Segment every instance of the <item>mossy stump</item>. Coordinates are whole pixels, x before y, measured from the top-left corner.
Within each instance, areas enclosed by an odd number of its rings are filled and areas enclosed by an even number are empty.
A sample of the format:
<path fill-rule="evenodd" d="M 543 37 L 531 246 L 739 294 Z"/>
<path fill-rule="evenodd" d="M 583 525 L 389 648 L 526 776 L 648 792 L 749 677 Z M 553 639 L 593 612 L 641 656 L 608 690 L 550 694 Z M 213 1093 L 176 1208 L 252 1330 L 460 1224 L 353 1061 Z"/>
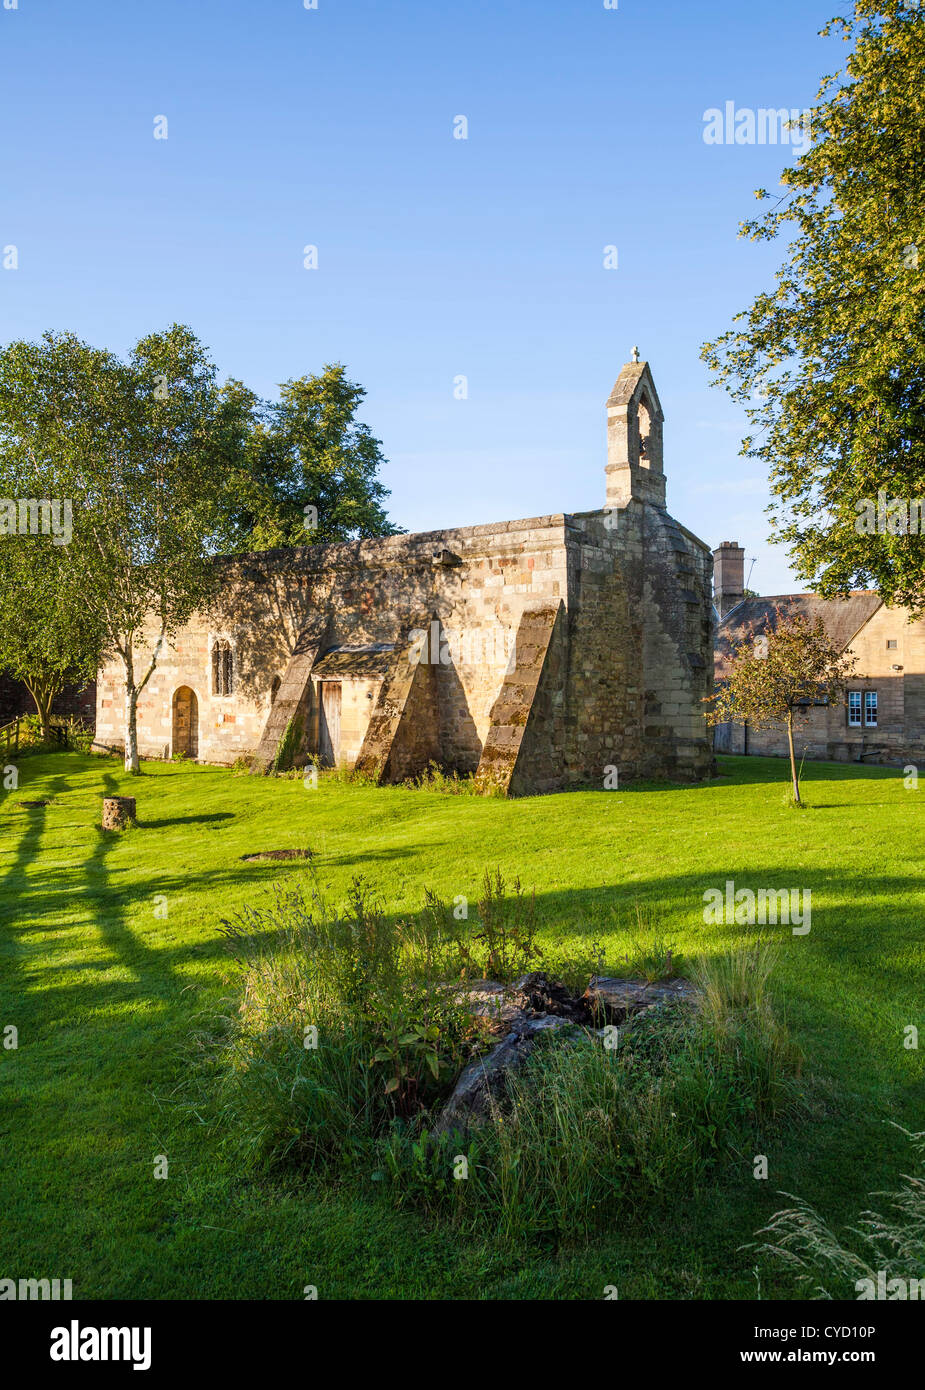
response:
<path fill-rule="evenodd" d="M 108 797 L 103 799 L 102 826 L 103 831 L 120 831 L 125 829 L 136 822 L 136 799 L 129 797 Z"/>

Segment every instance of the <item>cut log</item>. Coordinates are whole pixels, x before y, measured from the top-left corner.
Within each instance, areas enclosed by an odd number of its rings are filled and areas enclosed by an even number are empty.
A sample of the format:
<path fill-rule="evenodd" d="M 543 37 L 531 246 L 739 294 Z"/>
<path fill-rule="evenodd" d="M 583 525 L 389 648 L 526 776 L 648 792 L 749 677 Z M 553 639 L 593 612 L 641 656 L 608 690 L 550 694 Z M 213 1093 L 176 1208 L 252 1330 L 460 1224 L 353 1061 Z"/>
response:
<path fill-rule="evenodd" d="M 136 799 L 129 797 L 108 797 L 103 799 L 102 830 L 122 830 L 136 822 Z"/>

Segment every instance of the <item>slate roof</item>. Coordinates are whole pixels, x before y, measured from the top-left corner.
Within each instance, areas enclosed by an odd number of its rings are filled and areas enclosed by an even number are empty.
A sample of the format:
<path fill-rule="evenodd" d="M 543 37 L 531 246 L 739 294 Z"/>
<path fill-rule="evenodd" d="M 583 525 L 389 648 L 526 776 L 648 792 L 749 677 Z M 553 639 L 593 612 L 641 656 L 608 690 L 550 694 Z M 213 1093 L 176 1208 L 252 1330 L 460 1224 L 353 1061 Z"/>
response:
<path fill-rule="evenodd" d="M 329 648 L 312 667 L 311 677 L 335 680 L 345 678 L 374 678 L 386 675 L 395 644 L 373 644 L 373 645 L 353 647 L 341 646 Z"/>
<path fill-rule="evenodd" d="M 745 599 L 729 612 L 717 628 L 715 651 L 715 679 L 721 682 L 727 675 L 733 649 L 751 634 L 768 630 L 776 624 L 776 609 L 786 617 L 801 615 L 811 624 L 821 617 L 830 638 L 841 650 L 845 649 L 882 604 L 880 596 L 874 591 L 855 591 L 848 598 L 827 600 L 813 593 L 802 593 Z"/>

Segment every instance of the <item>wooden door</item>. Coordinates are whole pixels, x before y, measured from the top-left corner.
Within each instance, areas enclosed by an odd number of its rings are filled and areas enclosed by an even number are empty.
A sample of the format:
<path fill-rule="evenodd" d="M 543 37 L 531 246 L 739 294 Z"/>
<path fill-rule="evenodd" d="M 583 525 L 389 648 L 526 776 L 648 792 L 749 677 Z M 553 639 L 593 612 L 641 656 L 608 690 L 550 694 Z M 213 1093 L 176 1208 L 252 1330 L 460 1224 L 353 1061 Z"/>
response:
<path fill-rule="evenodd" d="M 333 767 L 339 763 L 340 753 L 341 698 L 342 690 L 340 682 L 322 682 L 321 690 L 319 741 L 319 753 L 322 766 Z"/>
<path fill-rule="evenodd" d="M 177 690 L 174 697 L 173 720 L 173 755 L 182 754 L 194 760 L 198 755 L 198 701 L 195 693 L 191 688 L 184 686 Z"/>

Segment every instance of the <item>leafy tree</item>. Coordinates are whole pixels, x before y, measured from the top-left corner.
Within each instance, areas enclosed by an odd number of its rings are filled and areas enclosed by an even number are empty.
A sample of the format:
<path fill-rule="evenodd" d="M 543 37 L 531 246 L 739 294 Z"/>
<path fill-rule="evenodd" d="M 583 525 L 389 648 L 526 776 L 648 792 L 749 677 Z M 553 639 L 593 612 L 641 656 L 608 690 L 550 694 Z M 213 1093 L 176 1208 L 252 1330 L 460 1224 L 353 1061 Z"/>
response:
<path fill-rule="evenodd" d="M 712 706 L 706 718 L 711 725 L 727 722 L 747 722 L 757 729 L 767 728 L 783 721 L 787 729 L 793 799 L 802 805 L 794 745 L 794 723 L 800 717 L 806 718 L 814 704 L 838 700 L 855 672 L 856 657 L 847 655 L 829 637 L 821 618 L 811 624 L 800 613 L 788 618 L 778 608 L 768 630 L 751 635 L 735 647 L 729 676 L 707 703 Z"/>
<path fill-rule="evenodd" d="M 844 71 L 824 80 L 811 118 L 812 146 L 782 177 L 784 193 L 762 217 L 743 224 L 742 234 L 756 241 L 792 238 L 774 290 L 761 293 L 723 336 L 704 346 L 703 355 L 719 383 L 746 407 L 752 431 L 741 447 L 743 455 L 766 462 L 771 473 L 774 537 L 788 542 L 798 573 L 827 597 L 842 594 L 859 585 L 877 587 L 887 602 L 925 608 L 925 520 L 902 516 L 910 501 L 925 497 L 925 8 L 916 0 L 855 0 L 852 17 L 833 20 L 821 33 L 838 33 L 853 46 Z M 870 534 L 869 505 L 882 492 L 906 502 Z"/>
<path fill-rule="evenodd" d="M 216 577 L 211 558 L 227 532 L 227 499 L 222 486 L 241 464 L 233 448 L 243 429 L 239 399 L 222 394 L 215 385 L 215 370 L 195 336 L 185 326 L 177 325 L 141 340 L 124 361 L 80 342 L 73 334 L 46 334 L 40 343 L 15 342 L 0 354 L 0 470 L 7 495 L 65 499 L 73 508 L 73 534 L 48 582 L 68 589 L 102 631 L 104 645 L 121 658 L 125 682 L 125 770 L 138 773 L 137 705 L 165 642 L 212 593 Z"/>
<path fill-rule="evenodd" d="M 27 687 L 35 704 L 46 743 L 51 739 L 51 710 L 54 699 L 67 684 L 83 685 L 95 677 L 103 642 L 102 633 L 92 614 L 79 602 L 68 577 L 66 561 L 50 537 L 9 535 L 0 542 L 0 668 Z"/>
<path fill-rule="evenodd" d="M 125 360 L 83 343 L 72 334 L 46 333 L 40 343 L 14 342 L 0 353 L 0 496 L 56 499 L 73 507 L 73 534 L 36 589 L 36 601 L 61 595 L 55 619 L 60 634 L 72 609 L 83 614 L 98 646 L 121 658 L 125 684 L 125 769 L 138 772 L 137 706 L 165 644 L 196 610 L 208 606 L 218 584 L 217 553 L 393 533 L 380 502 L 388 494 L 375 475 L 382 460 L 379 442 L 354 416 L 365 392 L 336 365 L 319 375 L 285 382 L 278 403 L 262 402 L 238 380 L 218 385 L 214 366 L 188 326 L 176 325 L 140 340 Z M 37 655 L 23 639 L 18 657 L 9 649 L 8 660 L 20 670 Z M 61 644 L 63 659 L 82 649 L 82 627 Z M 47 676 L 37 698 L 47 698 Z"/>
<path fill-rule="evenodd" d="M 343 364 L 326 365 L 321 374 L 289 380 L 281 385 L 279 402 L 260 401 L 237 382 L 227 386 L 246 407 L 249 425 L 241 441 L 246 459 L 238 491 L 243 503 L 236 517 L 234 548 L 254 550 L 396 534 L 397 528 L 388 521 L 382 503 L 389 494 L 376 475 L 384 461 L 380 443 L 356 417 L 365 389 L 348 379 Z"/>

